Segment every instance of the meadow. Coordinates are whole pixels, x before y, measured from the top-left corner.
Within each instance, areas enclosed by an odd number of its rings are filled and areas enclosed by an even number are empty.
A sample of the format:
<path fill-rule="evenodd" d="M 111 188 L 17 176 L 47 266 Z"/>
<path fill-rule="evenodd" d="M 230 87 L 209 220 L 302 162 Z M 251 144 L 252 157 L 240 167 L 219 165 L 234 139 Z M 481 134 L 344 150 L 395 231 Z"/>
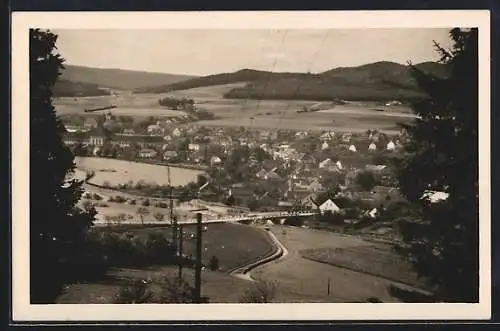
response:
<path fill-rule="evenodd" d="M 394 293 L 417 293 L 419 290 L 412 286 L 402 284 L 398 281 L 388 279 L 377 275 L 373 268 L 377 268 L 374 258 L 383 247 L 374 248 L 373 243 L 357 237 L 339 235 L 331 232 L 284 226 L 274 226 L 270 229 L 277 238 L 289 250 L 286 258 L 261 266 L 252 271 L 252 277 L 259 280 L 277 282 L 277 302 L 366 302 L 370 298 L 375 298 L 384 302 L 403 302 L 407 300 Z M 324 251 L 356 251 L 365 253 L 350 256 L 356 260 L 345 259 L 343 264 L 326 263 L 322 258 L 320 262 L 303 257 L 304 255 L 319 254 Z M 354 262 L 365 266 L 364 270 L 358 270 L 353 266 Z M 394 269 L 398 267 L 399 262 L 390 265 Z"/>
<path fill-rule="evenodd" d="M 95 157 L 75 157 L 75 163 L 78 169 L 82 171 L 95 171 L 95 176 L 90 179 L 89 183 L 98 185 L 102 185 L 106 182 L 113 186 L 120 184 L 124 184 L 130 181 L 136 183 L 141 180 L 147 183 L 154 183 L 158 185 L 168 185 L 167 166 L 165 166 L 141 163 L 129 161 Z M 205 172 L 198 170 L 172 167 L 170 168 L 171 176 L 171 184 L 174 186 L 181 186 L 197 180 L 197 176 Z"/>
<path fill-rule="evenodd" d="M 354 102 L 315 112 L 297 113 L 297 111 L 317 103 L 316 101 L 292 100 L 262 100 L 240 99 L 226 99 L 222 96 L 235 87 L 241 87 L 243 83 L 230 84 L 201 87 L 165 93 L 146 93 L 136 94 L 129 92 L 121 92 L 116 96 L 91 97 L 74 99 L 70 98 L 58 98 L 55 103 L 58 114 L 73 113 L 83 113 L 84 108 L 114 104 L 119 106 L 111 112 L 118 115 L 128 115 L 137 117 L 156 116 L 180 116 L 185 114 L 181 111 L 171 110 L 158 106 L 158 100 L 165 97 L 186 98 L 194 99 L 197 108 L 206 110 L 214 114 L 215 119 L 198 121 L 200 125 L 216 127 L 238 127 L 243 126 L 258 129 L 283 129 L 300 130 L 304 129 L 325 130 L 333 129 L 340 132 L 362 132 L 368 129 L 376 129 L 388 133 L 396 133 L 399 129 L 396 123 L 412 121 L 413 117 L 407 107 L 397 106 L 382 112 L 375 111 L 376 103 L 372 102 Z"/>

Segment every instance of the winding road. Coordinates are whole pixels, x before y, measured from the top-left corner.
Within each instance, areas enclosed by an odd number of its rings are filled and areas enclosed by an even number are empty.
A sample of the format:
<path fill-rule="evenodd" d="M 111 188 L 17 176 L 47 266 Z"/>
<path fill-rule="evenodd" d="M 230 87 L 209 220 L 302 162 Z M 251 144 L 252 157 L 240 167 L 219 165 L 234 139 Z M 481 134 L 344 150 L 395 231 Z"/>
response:
<path fill-rule="evenodd" d="M 288 251 L 286 247 L 278 240 L 274 234 L 269 231 L 265 231 L 266 233 L 272 241 L 276 249 L 276 252 L 269 256 L 263 258 L 259 260 L 237 268 L 230 271 L 230 275 L 242 279 L 254 282 L 256 281 L 251 275 L 251 271 L 256 268 L 265 264 L 278 260 L 284 259 L 288 255 Z"/>

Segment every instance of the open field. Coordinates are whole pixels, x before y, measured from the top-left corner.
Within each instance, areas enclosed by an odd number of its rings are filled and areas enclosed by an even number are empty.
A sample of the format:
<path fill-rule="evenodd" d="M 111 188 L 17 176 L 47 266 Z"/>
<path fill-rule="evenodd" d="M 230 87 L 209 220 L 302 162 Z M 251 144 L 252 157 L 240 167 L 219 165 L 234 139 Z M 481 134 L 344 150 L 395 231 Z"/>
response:
<path fill-rule="evenodd" d="M 110 111 L 117 116 L 136 116 L 140 117 L 157 116 L 181 116 L 187 113 L 176 110 L 171 110 L 159 106 L 158 102 L 159 96 L 154 94 L 142 95 L 136 95 L 126 91 L 119 91 L 116 96 L 81 97 L 79 98 L 56 98 L 53 103 L 58 115 L 73 114 L 103 114 Z M 88 113 L 83 112 L 87 108 L 94 108 L 114 105 L 118 108 Z"/>
<path fill-rule="evenodd" d="M 215 272 L 207 270 L 202 272 L 202 295 L 209 297 L 211 302 L 237 303 L 244 292 L 251 284 L 250 282 L 231 276 L 224 271 L 246 264 L 273 253 L 274 249 L 270 240 L 264 231 L 256 228 L 239 224 L 209 224 L 203 235 L 203 263 L 207 265 L 210 259 L 214 254 L 219 260 L 220 271 Z M 122 285 L 126 284 L 125 280 L 136 279 L 143 280 L 147 279 L 166 278 L 172 279 L 177 276 L 178 267 L 170 266 L 152 266 L 148 268 L 115 268 L 109 271 L 103 279 L 83 284 L 74 284 L 68 287 L 59 298 L 58 303 L 112 303 Z M 170 238 L 171 233 L 168 227 L 121 227 L 108 229 L 103 227 L 102 231 L 130 231 L 138 234 L 145 233 L 159 232 Z M 187 255 L 194 254 L 195 246 L 195 241 L 189 237 L 189 233 L 194 232 L 194 227 L 185 225 L 184 253 Z M 193 284 L 194 280 L 194 274 L 192 269 L 186 268 L 183 271 L 184 278 Z"/>
<path fill-rule="evenodd" d="M 89 182 L 94 184 L 101 185 L 106 181 L 113 185 L 124 184 L 130 181 L 136 183 L 140 180 L 150 183 L 155 183 L 159 185 L 168 185 L 167 167 L 158 165 L 149 164 L 113 159 L 94 157 L 76 157 L 75 162 L 78 169 L 84 171 L 95 171 L 95 176 Z M 190 169 L 171 167 L 171 184 L 174 186 L 181 186 L 197 180 L 197 176 L 204 173 L 202 171 Z"/>
<path fill-rule="evenodd" d="M 418 280 L 416 274 L 411 267 L 394 253 L 390 251 L 390 247 L 385 247 L 382 245 L 365 246 L 344 248 L 321 248 L 301 251 L 301 257 L 317 262 L 324 263 L 339 267 L 370 274 L 410 285 L 419 287 L 425 285 Z"/>
<path fill-rule="evenodd" d="M 321 301 L 338 302 L 366 302 L 368 298 L 377 298 L 384 302 L 399 302 L 404 301 L 401 297 L 394 294 L 396 289 L 404 293 L 413 293 L 417 289 L 400 283 L 364 273 L 313 261 L 306 259 L 301 256 L 303 250 L 312 249 L 338 248 L 343 249 L 354 249 L 370 247 L 374 244 L 355 237 L 343 236 L 332 233 L 308 229 L 280 226 L 273 226 L 271 230 L 275 235 L 285 246 L 288 250 L 288 255 L 284 258 L 259 267 L 252 271 L 252 277 L 257 279 L 277 282 L 278 294 L 277 300 L 281 302 L 304 302 L 312 299 Z M 371 256 L 364 256 L 367 260 L 366 265 L 370 264 Z M 328 282 L 330 278 L 330 296 L 328 292 Z"/>
<path fill-rule="evenodd" d="M 165 93 L 149 93 L 133 94 L 129 92 L 121 92 L 116 96 L 111 96 L 80 98 L 76 101 L 72 98 L 58 98 L 55 103 L 58 114 L 71 113 L 83 113 L 84 108 L 114 104 L 119 107 L 110 111 L 118 115 L 143 116 L 182 116 L 184 112 L 169 110 L 158 105 L 158 100 L 165 97 L 188 98 L 194 99 L 197 107 L 213 113 L 217 119 L 199 121 L 198 123 L 205 126 L 226 127 L 236 127 L 243 126 L 258 129 L 285 129 L 300 130 L 305 129 L 328 130 L 333 129 L 340 132 L 362 132 L 368 129 L 376 129 L 388 133 L 394 133 L 398 131 L 397 123 L 410 121 L 414 118 L 409 109 L 401 106 L 388 108 L 385 112 L 375 111 L 376 103 L 372 102 L 355 102 L 316 112 L 296 113 L 304 106 L 311 106 L 317 101 L 282 100 L 223 99 L 223 94 L 235 87 L 241 86 L 242 83 L 202 87 Z"/>
<path fill-rule="evenodd" d="M 172 96 L 194 98 L 198 107 L 206 109 L 216 116 L 215 120 L 200 121 L 199 124 L 207 126 L 233 127 L 238 126 L 252 127 L 258 129 L 287 129 L 300 130 L 305 129 L 328 130 L 333 129 L 337 131 L 354 132 L 362 132 L 368 129 L 378 129 L 384 132 L 391 133 L 399 131 L 397 123 L 411 121 L 414 117 L 409 109 L 401 106 L 388 108 L 388 110 L 383 112 L 375 111 L 376 103 L 372 102 L 354 102 L 347 105 L 340 105 L 333 108 L 315 112 L 297 113 L 304 106 L 308 107 L 316 103 L 315 101 L 287 100 L 257 100 L 235 99 L 223 99 L 222 94 L 232 88 L 234 84 L 217 86 L 203 87 L 163 94 Z"/>

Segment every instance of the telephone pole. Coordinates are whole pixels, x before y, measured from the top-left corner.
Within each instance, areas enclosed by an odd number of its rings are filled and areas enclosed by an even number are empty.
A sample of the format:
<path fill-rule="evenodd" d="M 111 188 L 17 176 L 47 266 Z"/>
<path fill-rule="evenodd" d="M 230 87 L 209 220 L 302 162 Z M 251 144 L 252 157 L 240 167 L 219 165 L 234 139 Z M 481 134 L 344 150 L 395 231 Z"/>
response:
<path fill-rule="evenodd" d="M 170 221 L 172 225 L 172 243 L 174 247 L 177 254 L 179 253 L 178 249 L 177 240 L 177 232 L 178 230 L 177 219 L 174 218 L 173 205 L 173 191 L 171 182 L 171 178 L 170 165 L 168 165 L 167 168 L 168 179 L 169 193 L 169 203 Z"/>
<path fill-rule="evenodd" d="M 179 227 L 179 258 L 180 256 L 178 273 L 179 281 L 183 280 L 182 279 L 183 267 L 183 228 L 181 224 Z"/>
<path fill-rule="evenodd" d="M 195 296 L 196 294 L 195 301 L 197 303 L 201 303 L 201 286 L 202 252 L 202 215 L 199 211 L 196 215 L 197 219 L 197 223 L 196 246 L 196 256 L 195 279 Z"/>

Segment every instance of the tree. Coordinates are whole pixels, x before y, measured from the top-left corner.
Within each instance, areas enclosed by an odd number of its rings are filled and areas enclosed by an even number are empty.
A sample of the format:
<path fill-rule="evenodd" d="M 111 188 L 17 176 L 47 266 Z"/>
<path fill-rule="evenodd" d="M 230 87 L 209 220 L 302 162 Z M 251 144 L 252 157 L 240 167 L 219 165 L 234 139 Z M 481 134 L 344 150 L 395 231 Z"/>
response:
<path fill-rule="evenodd" d="M 394 160 L 397 168 L 397 175 L 401 191 L 414 206 L 418 217 L 401 216 L 398 224 L 404 243 L 396 246 L 396 250 L 413 262 L 418 273 L 436 288 L 436 294 L 439 300 L 455 302 L 477 302 L 478 298 L 479 271 L 478 193 L 478 29 L 463 30 L 456 28 L 449 32 L 454 44 L 451 50 L 446 50 L 437 44 L 436 48 L 449 71 L 447 77 L 439 78 L 423 72 L 412 66 L 412 73 L 418 84 L 428 97 L 413 104 L 413 110 L 421 117 L 412 124 L 403 126 L 408 134 L 408 139 L 404 143 L 402 156 Z M 422 197 L 426 190 L 441 191 L 448 193 L 448 198 L 440 202 L 432 203 Z"/>
<path fill-rule="evenodd" d="M 363 171 L 359 173 L 358 173 L 355 179 L 356 184 L 363 190 L 366 191 L 370 191 L 377 183 L 377 181 L 372 171 Z"/>
<path fill-rule="evenodd" d="M 144 216 L 150 215 L 149 214 L 149 210 L 145 207 L 139 207 L 137 210 L 137 214 L 138 214 L 141 220 L 141 224 L 144 224 Z"/>
<path fill-rule="evenodd" d="M 61 120 L 57 117 L 52 103 L 53 89 L 61 70 L 64 69 L 62 57 L 54 51 L 57 39 L 57 35 L 32 28 L 29 33 L 30 63 L 30 213 L 30 295 L 31 303 L 51 303 L 58 294 L 63 284 L 67 282 L 68 268 L 66 262 L 82 250 L 86 231 L 94 219 L 95 210 L 84 211 L 76 206 L 83 192 L 81 186 L 83 182 L 73 179 L 68 179 L 74 172 L 74 157 L 69 148 L 65 146 L 61 137 L 65 130 Z"/>
<path fill-rule="evenodd" d="M 210 260 L 209 263 L 209 269 L 213 271 L 217 271 L 219 268 L 219 259 L 214 255 L 213 255 Z"/>

